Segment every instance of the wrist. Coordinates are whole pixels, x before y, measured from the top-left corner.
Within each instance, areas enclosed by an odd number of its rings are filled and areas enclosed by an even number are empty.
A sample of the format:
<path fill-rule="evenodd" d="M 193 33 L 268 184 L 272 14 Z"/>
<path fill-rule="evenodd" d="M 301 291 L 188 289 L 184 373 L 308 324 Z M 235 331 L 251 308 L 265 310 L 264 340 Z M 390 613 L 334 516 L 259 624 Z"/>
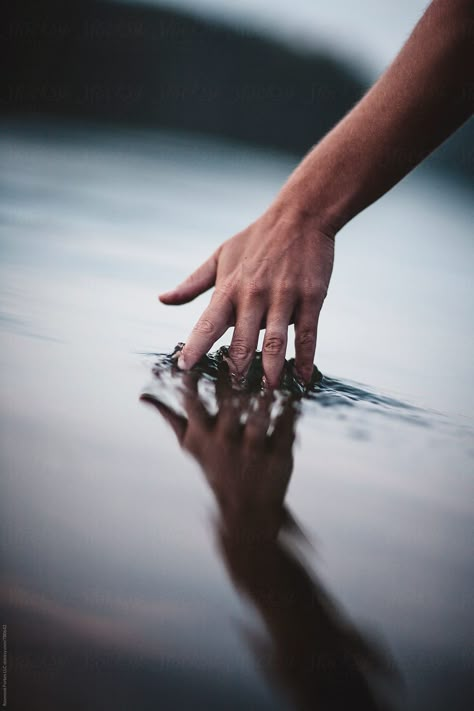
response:
<path fill-rule="evenodd" d="M 266 218 L 272 223 L 289 223 L 297 229 L 299 227 L 308 229 L 308 227 L 333 239 L 343 225 L 341 220 L 327 209 L 323 205 L 316 197 L 310 200 L 305 199 L 304 191 L 287 183 L 269 207 L 265 214 Z"/>
<path fill-rule="evenodd" d="M 272 207 L 281 214 L 287 216 L 296 221 L 301 220 L 333 238 L 358 211 L 353 209 L 354 194 L 357 184 L 356 176 L 352 175 L 343 157 L 339 158 L 339 147 L 326 145 L 330 142 L 325 140 L 310 152 L 295 170 L 284 185 L 277 196 Z"/>

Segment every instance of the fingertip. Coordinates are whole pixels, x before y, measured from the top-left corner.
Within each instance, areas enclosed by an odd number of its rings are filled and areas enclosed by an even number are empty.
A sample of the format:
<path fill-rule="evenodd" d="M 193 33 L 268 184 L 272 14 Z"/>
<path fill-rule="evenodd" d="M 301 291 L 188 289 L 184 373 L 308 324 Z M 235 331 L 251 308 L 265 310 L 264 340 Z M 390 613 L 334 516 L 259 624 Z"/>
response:
<path fill-rule="evenodd" d="M 200 354 L 195 352 L 193 348 L 192 354 L 188 351 L 182 350 L 176 363 L 179 369 L 183 371 L 190 371 L 199 360 L 201 356 Z"/>
<path fill-rule="evenodd" d="M 180 370 L 188 370 L 187 363 L 185 358 L 184 355 L 180 355 L 177 361 L 177 365 Z"/>
<path fill-rule="evenodd" d="M 280 381 L 280 374 L 273 373 L 271 372 L 265 371 L 263 378 L 263 386 L 272 390 L 278 388 Z"/>
<path fill-rule="evenodd" d="M 313 372 L 313 366 L 312 364 L 309 366 L 305 365 L 301 366 L 296 365 L 295 370 L 296 375 L 299 380 L 306 386 L 310 384 Z"/>
<path fill-rule="evenodd" d="M 184 301 L 176 290 L 166 292 L 162 294 L 158 295 L 158 298 L 161 303 L 168 305 L 176 305 L 184 302 Z"/>

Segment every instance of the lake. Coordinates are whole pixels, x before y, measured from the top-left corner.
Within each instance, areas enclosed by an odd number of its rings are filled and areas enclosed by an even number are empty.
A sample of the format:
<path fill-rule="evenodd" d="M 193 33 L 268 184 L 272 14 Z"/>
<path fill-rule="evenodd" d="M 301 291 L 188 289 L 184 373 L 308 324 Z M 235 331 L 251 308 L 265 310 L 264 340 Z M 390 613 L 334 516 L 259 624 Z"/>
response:
<path fill-rule="evenodd" d="M 472 657 L 473 613 L 474 455 L 472 365 L 474 361 L 472 200 L 467 188 L 420 168 L 337 236 L 335 271 L 320 323 L 316 363 L 324 378 L 308 393 L 232 390 L 219 357 L 189 375 L 179 374 L 168 355 L 188 334 L 209 296 L 175 309 L 158 304 L 157 295 L 180 281 L 222 241 L 257 218 L 296 164 L 289 156 L 195 136 L 37 120 L 1 122 L 0 153 L 2 455 L 2 615 L 8 651 L 8 702 L 12 708 L 66 709 L 267 709 L 318 708 L 471 709 L 474 702 Z M 230 343 L 228 334 L 215 347 Z"/>

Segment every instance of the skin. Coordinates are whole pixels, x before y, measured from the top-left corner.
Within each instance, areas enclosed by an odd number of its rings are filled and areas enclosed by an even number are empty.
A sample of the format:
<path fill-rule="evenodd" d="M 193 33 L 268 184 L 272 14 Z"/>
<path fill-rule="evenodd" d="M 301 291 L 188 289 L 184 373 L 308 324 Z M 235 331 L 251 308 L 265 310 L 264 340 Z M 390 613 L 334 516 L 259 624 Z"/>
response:
<path fill-rule="evenodd" d="M 185 303 L 214 286 L 211 301 L 194 327 L 178 362 L 180 369 L 190 369 L 231 326 L 235 326 L 229 353 L 237 373 L 246 373 L 257 344 L 260 328 L 266 328 L 263 346 L 263 365 L 268 385 L 277 387 L 285 357 L 289 323 L 295 323 L 296 368 L 303 381 L 309 382 L 315 353 L 319 314 L 327 292 L 333 265 L 335 235 L 355 216 L 389 190 L 470 117 L 474 107 L 474 2 L 470 0 L 433 0 L 395 60 L 363 98 L 308 154 L 292 174 L 268 209 L 251 225 L 222 244 L 210 258 L 177 287 L 159 297 L 164 304 L 176 305 Z"/>

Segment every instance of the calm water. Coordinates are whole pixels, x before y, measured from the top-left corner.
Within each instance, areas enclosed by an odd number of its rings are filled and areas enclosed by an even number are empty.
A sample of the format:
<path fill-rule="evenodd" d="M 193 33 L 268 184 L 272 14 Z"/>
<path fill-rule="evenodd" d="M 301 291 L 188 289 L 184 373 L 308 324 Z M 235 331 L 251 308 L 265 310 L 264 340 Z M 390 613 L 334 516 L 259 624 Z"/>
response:
<path fill-rule="evenodd" d="M 73 709 L 268 709 L 317 708 L 472 709 L 473 612 L 473 364 L 472 206 L 461 188 L 419 171 L 338 236 L 335 274 L 321 321 L 317 361 L 324 379 L 305 397 L 232 390 L 224 372 L 207 364 L 191 376 L 180 375 L 166 356 L 186 335 L 207 299 L 174 310 L 157 304 L 156 293 L 174 285 L 220 241 L 257 217 L 293 166 L 287 157 L 189 137 L 84 128 L 58 124 L 1 123 L 1 239 L 2 517 L 2 623 L 8 624 L 8 700 L 11 708 Z"/>

